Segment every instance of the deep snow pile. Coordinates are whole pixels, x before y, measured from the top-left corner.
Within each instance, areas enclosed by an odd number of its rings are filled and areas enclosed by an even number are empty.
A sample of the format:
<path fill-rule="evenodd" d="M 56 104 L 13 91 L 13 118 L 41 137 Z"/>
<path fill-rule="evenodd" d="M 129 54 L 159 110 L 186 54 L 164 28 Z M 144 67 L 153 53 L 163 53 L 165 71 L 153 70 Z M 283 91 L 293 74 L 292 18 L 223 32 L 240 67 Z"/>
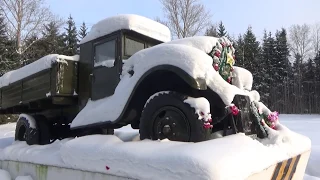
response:
<path fill-rule="evenodd" d="M 146 140 L 140 141 L 138 137 L 138 132 L 128 127 L 125 127 L 116 131 L 115 135 L 95 135 L 58 141 L 46 146 L 29 146 L 24 142 L 16 142 L 0 151 L 0 159 L 14 160 L 81 169 L 86 170 L 139 179 L 230 179 L 243 179 L 254 173 L 262 170 L 277 162 L 298 154 L 307 150 L 311 147 L 310 139 L 306 137 L 291 131 L 281 124 L 277 124 L 278 132 L 268 128 L 271 133 L 271 139 L 265 140 L 260 142 L 242 134 L 238 134 L 203 142 L 197 143 L 174 142 L 168 140 L 156 141 Z"/>
<path fill-rule="evenodd" d="M 45 56 L 38 60 L 23 67 L 16 70 L 10 71 L 6 73 L 2 76 L 0 78 L 0 88 L 8 85 L 12 83 L 17 81 L 34 74 L 43 70 L 51 68 L 52 64 L 55 62 L 65 62 L 65 60 L 76 61 L 80 60 L 78 55 L 72 56 L 67 56 L 56 54 L 50 54 L 46 56 Z"/>
<path fill-rule="evenodd" d="M 12 179 L 11 175 L 7 171 L 0 169 L 0 180 L 12 180 Z M 31 176 L 19 176 L 14 179 L 16 180 L 33 180 Z"/>
<path fill-rule="evenodd" d="M 9 172 L 8 172 L 4 170 L 0 169 L 0 179 L 3 180 L 11 180 L 11 176 L 10 176 Z"/>

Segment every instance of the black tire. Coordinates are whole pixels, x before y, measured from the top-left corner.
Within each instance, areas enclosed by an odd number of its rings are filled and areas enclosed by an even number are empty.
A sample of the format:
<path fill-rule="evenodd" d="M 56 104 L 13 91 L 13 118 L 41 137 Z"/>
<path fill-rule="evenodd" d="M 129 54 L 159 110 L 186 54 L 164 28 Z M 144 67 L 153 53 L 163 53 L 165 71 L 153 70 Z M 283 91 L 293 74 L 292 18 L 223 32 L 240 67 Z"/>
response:
<path fill-rule="evenodd" d="M 34 118 L 36 121 L 38 127 L 39 135 L 39 144 L 42 145 L 50 144 L 51 137 L 50 126 L 48 121 L 46 117 L 42 115 L 35 115 Z"/>
<path fill-rule="evenodd" d="M 175 92 L 170 92 L 166 93 L 161 93 L 153 98 L 146 104 L 141 116 L 139 128 L 140 128 L 140 139 L 153 139 L 151 140 L 165 139 L 166 138 L 173 141 L 194 142 L 199 142 L 204 141 L 210 139 L 211 129 L 205 129 L 203 121 L 198 119 L 199 115 L 195 111 L 195 109 L 188 104 L 183 101 L 189 97 Z"/>
<path fill-rule="evenodd" d="M 28 145 L 32 145 L 39 144 L 40 141 L 39 136 L 39 130 L 38 130 L 36 122 L 33 119 L 28 119 L 22 116 L 18 119 L 16 126 L 15 137 L 16 142 L 17 141 L 26 141 L 26 142 Z M 35 126 L 37 127 L 35 127 L 31 126 L 31 123 Z M 28 122 L 30 121 L 34 121 L 35 122 Z"/>

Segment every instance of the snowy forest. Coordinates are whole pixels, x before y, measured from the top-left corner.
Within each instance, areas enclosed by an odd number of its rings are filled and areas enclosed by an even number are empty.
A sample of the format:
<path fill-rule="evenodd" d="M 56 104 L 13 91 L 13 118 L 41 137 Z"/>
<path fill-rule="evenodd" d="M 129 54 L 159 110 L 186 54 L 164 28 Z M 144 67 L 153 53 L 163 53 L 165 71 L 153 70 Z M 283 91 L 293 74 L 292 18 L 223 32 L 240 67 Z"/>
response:
<path fill-rule="evenodd" d="M 253 30 L 254 26 L 249 26 L 246 32 L 235 36 L 228 32 L 222 21 L 216 20 L 199 0 L 160 0 L 163 6 L 163 14 L 164 18 L 155 18 L 156 21 L 166 24 L 172 32 L 174 39 L 188 37 L 198 35 L 203 35 L 219 37 L 226 36 L 233 41 L 236 51 L 236 66 L 241 66 L 251 71 L 254 77 L 254 83 L 253 88 L 259 92 L 262 100 L 270 109 L 289 114 L 320 113 L 320 24 L 294 24 L 286 29 L 280 27 L 277 31 L 273 32 L 266 30 L 263 32 L 263 38 L 259 40 Z M 74 19 L 71 14 L 67 19 L 60 18 L 58 15 L 52 13 L 49 7 L 45 5 L 45 0 L 2 0 L 0 3 L 0 75 L 12 70 L 22 67 L 48 54 L 56 54 L 73 55 L 78 53 L 78 43 L 87 33 L 89 29 L 84 21 L 81 26 L 77 27 Z M 176 19 L 172 19 L 171 13 L 177 14 Z M 188 12 L 188 16 L 183 18 L 184 12 Z M 83 22 L 79 18 L 76 22 Z M 184 26 L 186 24 L 190 25 L 188 27 Z M 181 2 L 180 6 L 176 5 Z M 193 23 L 185 23 L 189 21 Z"/>

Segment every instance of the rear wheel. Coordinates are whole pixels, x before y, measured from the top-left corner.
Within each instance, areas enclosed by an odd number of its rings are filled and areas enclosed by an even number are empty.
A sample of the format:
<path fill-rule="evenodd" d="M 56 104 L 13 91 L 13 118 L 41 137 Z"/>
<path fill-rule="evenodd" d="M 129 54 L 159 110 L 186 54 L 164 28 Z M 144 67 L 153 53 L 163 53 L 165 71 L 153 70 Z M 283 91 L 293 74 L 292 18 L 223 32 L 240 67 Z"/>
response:
<path fill-rule="evenodd" d="M 202 126 L 204 125 L 203 121 L 199 120 L 199 115 L 195 111 L 195 109 L 188 104 L 183 101 L 189 97 L 175 92 L 163 92 L 151 97 L 146 104 L 141 116 L 140 123 L 140 139 L 150 139 L 154 140 L 161 139 L 168 139 L 173 141 L 194 142 L 198 142 L 208 140 L 210 136 L 211 129 L 207 129 Z"/>
<path fill-rule="evenodd" d="M 46 117 L 42 115 L 35 115 L 34 118 L 36 121 L 39 131 L 39 143 L 40 145 L 44 145 L 49 144 L 52 137 L 51 134 L 50 125 Z"/>
<path fill-rule="evenodd" d="M 42 145 L 49 144 L 51 138 L 50 127 L 47 120 L 45 116 L 39 115 L 32 116 L 30 115 L 23 115 L 19 117 L 19 118 L 16 125 L 15 140 L 21 141 L 25 141 L 29 145 Z"/>
<path fill-rule="evenodd" d="M 39 131 L 34 118 L 30 116 L 24 115 L 26 116 L 20 116 L 18 120 L 16 125 L 15 136 L 15 140 L 18 141 L 27 141 L 25 142 L 29 145 L 32 145 L 39 144 Z"/>

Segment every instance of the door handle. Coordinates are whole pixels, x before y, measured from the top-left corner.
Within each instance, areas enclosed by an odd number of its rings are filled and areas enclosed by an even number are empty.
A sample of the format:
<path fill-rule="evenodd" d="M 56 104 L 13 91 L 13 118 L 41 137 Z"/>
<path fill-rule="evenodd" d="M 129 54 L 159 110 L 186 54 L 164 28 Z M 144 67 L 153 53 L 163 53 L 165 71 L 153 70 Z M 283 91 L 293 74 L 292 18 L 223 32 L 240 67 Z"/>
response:
<path fill-rule="evenodd" d="M 91 82 L 94 82 L 95 78 L 94 74 L 92 72 L 89 76 Z"/>

